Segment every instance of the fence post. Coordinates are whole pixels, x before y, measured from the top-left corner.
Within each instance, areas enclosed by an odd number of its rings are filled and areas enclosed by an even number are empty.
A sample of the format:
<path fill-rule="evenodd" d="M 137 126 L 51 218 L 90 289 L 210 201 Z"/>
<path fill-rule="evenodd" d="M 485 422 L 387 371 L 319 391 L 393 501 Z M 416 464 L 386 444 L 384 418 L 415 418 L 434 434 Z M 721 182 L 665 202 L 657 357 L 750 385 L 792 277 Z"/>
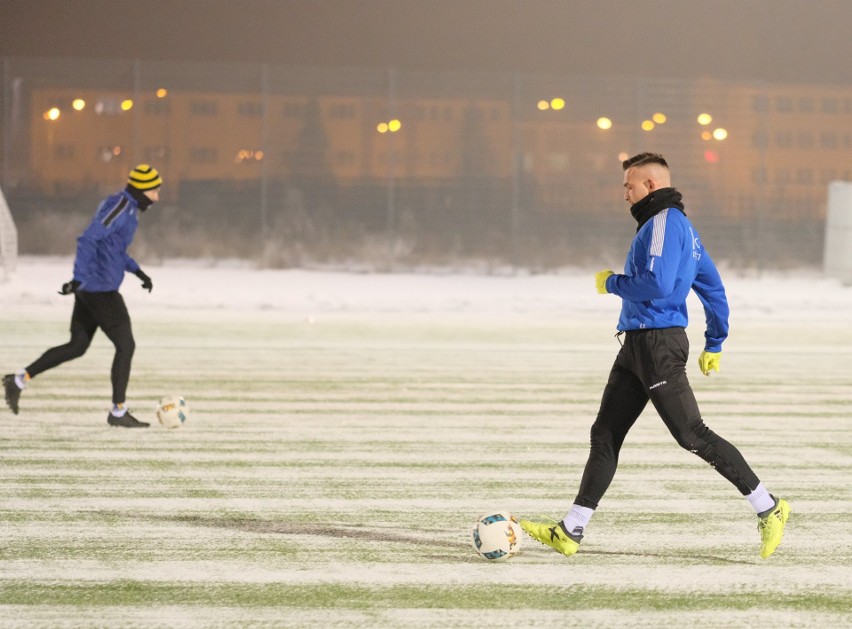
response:
<path fill-rule="evenodd" d="M 268 144 L 269 126 L 269 67 L 267 63 L 261 63 L 261 70 L 262 109 L 261 130 L 261 147 L 263 154 L 261 161 L 260 208 L 261 243 L 265 241 L 268 236 L 268 214 L 269 162 L 270 156 Z"/>
<path fill-rule="evenodd" d="M 394 132 L 387 132 L 387 160 L 388 164 L 387 185 L 387 208 L 386 225 L 389 251 L 389 261 L 390 269 L 393 270 L 395 254 L 395 227 L 396 223 L 395 212 L 395 165 Z M 396 76 L 394 68 L 388 68 L 388 120 L 394 119 L 396 111 L 395 95 L 396 85 Z"/>
<path fill-rule="evenodd" d="M 510 232 L 510 252 L 512 268 L 516 270 L 519 265 L 518 238 L 520 215 L 520 186 L 522 162 L 520 130 L 519 128 L 521 79 L 517 71 L 513 76 L 511 116 L 512 120 L 511 143 L 511 209 Z"/>
<path fill-rule="evenodd" d="M 132 167 L 144 161 L 143 152 L 143 147 L 144 143 L 141 137 L 141 120 L 140 109 L 142 105 L 140 101 L 141 95 L 141 61 L 137 58 L 133 60 L 133 79 L 132 96 L 133 100 L 132 119 L 132 124 L 133 162 Z"/>

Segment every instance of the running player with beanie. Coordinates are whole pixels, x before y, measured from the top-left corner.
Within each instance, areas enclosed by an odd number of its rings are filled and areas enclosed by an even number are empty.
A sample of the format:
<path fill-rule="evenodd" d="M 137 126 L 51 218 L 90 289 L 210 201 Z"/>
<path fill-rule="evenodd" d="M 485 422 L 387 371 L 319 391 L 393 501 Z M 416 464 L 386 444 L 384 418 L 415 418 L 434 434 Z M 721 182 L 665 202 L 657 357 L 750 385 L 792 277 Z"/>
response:
<path fill-rule="evenodd" d="M 138 263 L 127 252 L 137 230 L 139 214 L 158 200 L 162 179 L 157 170 L 146 164 L 141 164 L 131 171 L 125 188 L 102 201 L 88 227 L 78 239 L 72 280 L 62 285 L 60 295 L 74 295 L 75 302 L 70 325 L 71 338 L 68 343 L 50 349 L 30 365 L 14 374 L 4 375 L 3 382 L 6 402 L 14 414 L 19 413 L 19 399 L 30 380 L 46 371 L 86 353 L 96 332 L 99 327 L 114 345 L 115 352 L 111 370 L 112 406 L 107 418 L 108 425 L 128 428 L 149 427 L 148 423 L 137 420 L 128 410 L 126 396 L 135 344 L 129 315 L 119 289 L 126 272 L 134 273 L 142 282 L 142 288 L 151 291 L 153 287 L 151 278 L 142 271 Z"/>

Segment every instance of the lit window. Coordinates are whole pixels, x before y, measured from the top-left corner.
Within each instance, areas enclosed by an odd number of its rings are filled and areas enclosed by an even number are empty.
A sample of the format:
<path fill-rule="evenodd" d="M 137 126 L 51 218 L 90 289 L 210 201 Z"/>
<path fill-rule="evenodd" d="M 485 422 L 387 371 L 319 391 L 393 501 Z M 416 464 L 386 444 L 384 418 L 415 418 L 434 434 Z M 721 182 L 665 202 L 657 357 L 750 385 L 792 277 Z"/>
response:
<path fill-rule="evenodd" d="M 240 149 L 237 153 L 235 159 L 235 163 L 250 164 L 262 161 L 264 157 L 264 152 L 259 149 Z"/>

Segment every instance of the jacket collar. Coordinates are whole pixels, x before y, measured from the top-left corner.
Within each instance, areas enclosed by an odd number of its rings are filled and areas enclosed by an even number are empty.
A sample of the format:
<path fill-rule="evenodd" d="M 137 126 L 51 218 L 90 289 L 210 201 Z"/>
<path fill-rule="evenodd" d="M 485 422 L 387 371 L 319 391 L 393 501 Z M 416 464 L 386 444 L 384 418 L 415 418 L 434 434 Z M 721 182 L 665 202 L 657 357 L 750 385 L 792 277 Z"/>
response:
<path fill-rule="evenodd" d="M 645 197 L 629 208 L 631 213 L 638 223 L 637 231 L 649 220 L 664 209 L 671 208 L 678 208 L 685 216 L 684 206 L 682 202 L 682 195 L 674 188 L 669 187 L 656 190 Z"/>
<path fill-rule="evenodd" d="M 133 199 L 137 205 L 140 211 L 144 212 L 153 202 L 144 192 L 128 184 L 125 189 L 125 193 Z"/>

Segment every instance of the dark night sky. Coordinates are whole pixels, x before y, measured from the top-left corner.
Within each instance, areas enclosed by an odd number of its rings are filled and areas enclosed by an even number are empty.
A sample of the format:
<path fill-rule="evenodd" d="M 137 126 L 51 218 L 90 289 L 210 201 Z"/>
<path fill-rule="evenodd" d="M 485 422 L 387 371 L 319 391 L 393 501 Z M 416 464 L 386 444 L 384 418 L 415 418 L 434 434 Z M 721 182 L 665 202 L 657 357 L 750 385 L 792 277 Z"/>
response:
<path fill-rule="evenodd" d="M 258 62 L 286 65 L 350 66 L 474 70 L 552 74 L 599 74 L 630 77 L 713 78 L 755 81 L 852 85 L 852 0 L 228 0 L 0 0 L 0 55 L 112 57 L 152 60 L 200 60 Z"/>

